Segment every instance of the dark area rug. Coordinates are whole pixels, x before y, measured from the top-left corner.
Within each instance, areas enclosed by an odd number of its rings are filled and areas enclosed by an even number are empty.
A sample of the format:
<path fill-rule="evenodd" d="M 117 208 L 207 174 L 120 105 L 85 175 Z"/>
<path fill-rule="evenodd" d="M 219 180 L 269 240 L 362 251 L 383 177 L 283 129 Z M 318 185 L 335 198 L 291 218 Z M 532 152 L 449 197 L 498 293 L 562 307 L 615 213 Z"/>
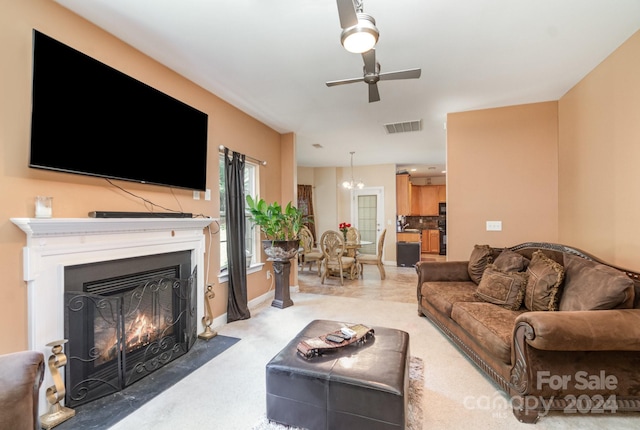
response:
<path fill-rule="evenodd" d="M 171 362 L 132 385 L 117 393 L 109 395 L 84 405 L 75 408 L 76 413 L 74 417 L 55 427 L 56 430 L 100 430 L 107 429 L 149 401 L 187 376 L 218 355 L 237 343 L 240 339 L 232 337 L 219 335 L 207 341 L 198 339 L 189 352 L 183 356 Z"/>

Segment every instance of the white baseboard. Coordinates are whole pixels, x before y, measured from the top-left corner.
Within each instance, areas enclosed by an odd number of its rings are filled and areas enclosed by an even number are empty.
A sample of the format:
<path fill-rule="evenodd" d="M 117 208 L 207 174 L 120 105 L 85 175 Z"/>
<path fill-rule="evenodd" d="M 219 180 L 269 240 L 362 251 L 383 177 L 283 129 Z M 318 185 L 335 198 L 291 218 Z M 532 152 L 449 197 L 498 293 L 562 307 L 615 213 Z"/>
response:
<path fill-rule="evenodd" d="M 248 302 L 248 306 L 250 310 L 256 308 L 261 305 L 266 301 L 272 301 L 275 295 L 275 290 L 269 290 L 264 294 L 253 299 Z M 218 328 L 225 326 L 227 323 L 227 312 L 218 317 L 213 320 L 212 325 L 213 329 Z M 294 293 L 300 291 L 299 285 L 291 285 L 290 288 L 290 292 Z"/>

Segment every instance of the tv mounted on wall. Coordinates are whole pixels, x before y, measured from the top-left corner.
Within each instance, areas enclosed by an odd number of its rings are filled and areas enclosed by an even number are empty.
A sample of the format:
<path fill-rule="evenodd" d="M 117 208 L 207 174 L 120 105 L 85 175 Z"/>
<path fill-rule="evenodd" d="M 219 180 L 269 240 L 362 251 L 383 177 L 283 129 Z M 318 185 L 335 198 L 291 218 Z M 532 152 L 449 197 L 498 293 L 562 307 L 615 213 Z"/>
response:
<path fill-rule="evenodd" d="M 207 133 L 208 115 L 38 31 L 33 29 L 33 74 L 30 167 L 72 173 L 197 190 L 206 190 L 207 146 Z"/>

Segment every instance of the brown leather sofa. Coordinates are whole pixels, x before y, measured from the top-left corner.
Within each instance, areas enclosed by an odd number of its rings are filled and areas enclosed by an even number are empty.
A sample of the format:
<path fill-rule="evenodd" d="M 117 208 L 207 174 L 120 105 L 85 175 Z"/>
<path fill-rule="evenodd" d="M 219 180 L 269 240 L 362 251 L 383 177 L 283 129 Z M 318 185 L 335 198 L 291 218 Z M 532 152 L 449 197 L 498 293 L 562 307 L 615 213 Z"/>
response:
<path fill-rule="evenodd" d="M 0 355 L 0 429 L 25 430 L 39 430 L 40 426 L 38 406 L 39 391 L 44 377 L 44 357 L 42 353 L 34 351 L 24 351 Z"/>
<path fill-rule="evenodd" d="M 419 315 L 424 315 L 458 346 L 473 362 L 509 396 L 514 415 L 522 422 L 533 423 L 552 410 L 581 415 L 587 413 L 640 411 L 640 274 L 609 265 L 582 251 L 563 245 L 547 243 L 525 243 L 501 250 L 484 244 L 475 246 L 468 261 L 420 262 L 416 267 L 418 274 L 417 298 Z"/>

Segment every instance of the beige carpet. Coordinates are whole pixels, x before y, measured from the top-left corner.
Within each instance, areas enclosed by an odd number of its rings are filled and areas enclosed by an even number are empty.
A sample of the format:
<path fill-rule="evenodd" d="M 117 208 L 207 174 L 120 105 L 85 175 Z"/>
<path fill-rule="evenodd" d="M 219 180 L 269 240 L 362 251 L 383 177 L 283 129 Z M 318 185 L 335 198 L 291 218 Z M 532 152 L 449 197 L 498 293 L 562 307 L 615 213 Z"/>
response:
<path fill-rule="evenodd" d="M 422 430 L 422 403 L 424 372 L 424 366 L 421 358 L 410 356 L 409 373 L 409 386 L 407 396 L 408 400 L 407 411 L 407 430 Z M 251 430 L 305 430 L 295 427 L 291 427 L 271 422 L 264 415 L 255 426 Z"/>
<path fill-rule="evenodd" d="M 265 379 L 265 366 L 293 337 L 313 319 L 329 319 L 347 323 L 362 323 L 373 326 L 384 326 L 407 331 L 410 335 L 410 354 L 424 361 L 424 375 L 422 405 L 423 413 L 422 429 L 461 429 L 466 428 L 494 430 L 529 429 L 636 429 L 640 420 L 640 414 L 590 415 L 565 415 L 558 413 L 542 418 L 535 426 L 520 423 L 515 419 L 505 398 L 495 386 L 423 317 L 418 317 L 416 304 L 292 292 L 294 306 L 284 309 L 270 307 L 270 299 L 252 310 L 252 318 L 232 323 L 217 329 L 220 334 L 241 338 L 239 342 L 115 425 L 111 430 L 172 430 L 185 428 L 219 430 L 250 430 L 266 414 Z"/>

